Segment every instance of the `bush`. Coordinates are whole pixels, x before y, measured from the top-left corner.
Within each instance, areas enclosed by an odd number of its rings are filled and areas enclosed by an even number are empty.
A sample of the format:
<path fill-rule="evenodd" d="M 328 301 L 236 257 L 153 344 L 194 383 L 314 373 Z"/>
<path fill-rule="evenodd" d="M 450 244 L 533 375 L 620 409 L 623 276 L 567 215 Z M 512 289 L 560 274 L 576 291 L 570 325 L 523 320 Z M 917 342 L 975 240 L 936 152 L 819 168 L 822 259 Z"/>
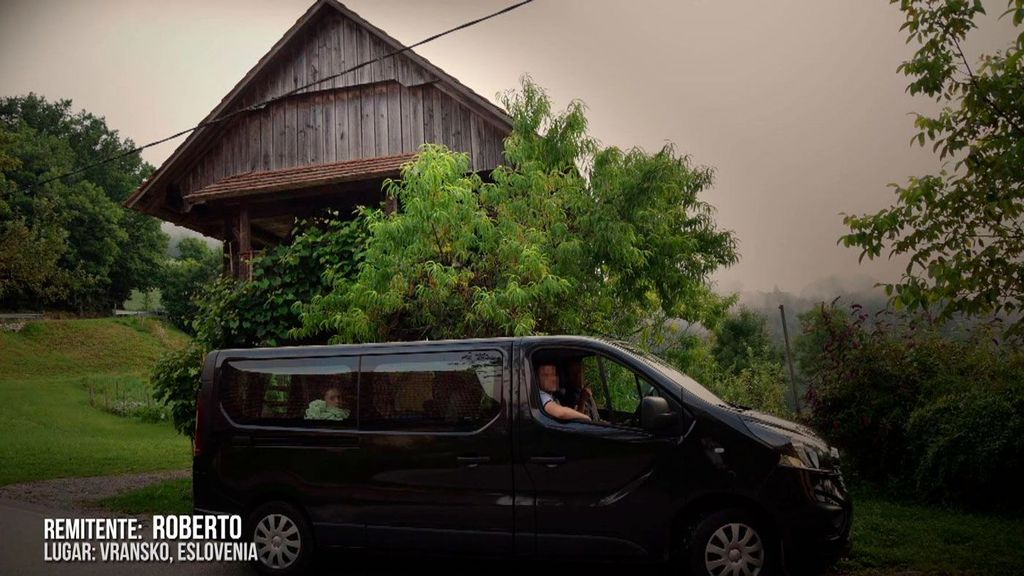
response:
<path fill-rule="evenodd" d="M 908 444 L 918 462 L 915 468 L 914 488 L 922 497 L 939 502 L 962 503 L 978 508 L 1024 510 L 1024 502 L 1018 486 L 1024 461 L 1024 391 L 1018 385 L 998 392 L 982 389 L 975 389 L 951 393 L 936 399 L 914 411 L 907 426 Z"/>
<path fill-rule="evenodd" d="M 660 355 L 667 361 L 726 401 L 782 417 L 792 417 L 792 411 L 786 402 L 787 376 L 777 354 L 768 341 L 762 341 L 758 330 L 750 331 L 754 338 L 720 338 L 723 332 L 733 335 L 737 333 L 732 327 L 738 322 L 750 322 L 750 313 L 742 312 L 740 316 L 731 316 L 723 322 L 722 326 L 706 337 L 687 335 L 676 338 L 665 346 Z M 733 349 L 726 363 L 717 361 L 725 347 Z"/>
<path fill-rule="evenodd" d="M 805 328 L 797 347 L 802 372 L 811 380 L 806 399 L 812 409 L 811 422 L 844 452 L 844 459 L 861 478 L 923 500 L 992 509 L 1003 508 L 1023 509 L 1024 499 L 1007 485 L 1018 477 L 1024 458 L 1024 351 L 992 338 L 993 329 L 982 324 L 959 334 L 947 332 L 924 316 L 886 311 L 871 318 L 855 305 L 847 311 L 833 304 L 800 316 Z"/>
<path fill-rule="evenodd" d="M 205 348 L 194 342 L 185 348 L 165 354 L 157 364 L 151 376 L 154 392 L 154 398 L 168 406 L 170 410 L 175 429 L 180 433 L 192 438 L 194 434 L 195 424 L 195 406 L 196 396 L 200 386 L 202 366 L 205 355 Z"/>
<path fill-rule="evenodd" d="M 750 354 L 745 367 L 736 372 L 723 372 L 709 387 L 722 398 L 733 403 L 783 417 L 791 417 L 791 411 L 785 400 L 786 383 L 787 377 L 781 364 L 773 360 Z"/>

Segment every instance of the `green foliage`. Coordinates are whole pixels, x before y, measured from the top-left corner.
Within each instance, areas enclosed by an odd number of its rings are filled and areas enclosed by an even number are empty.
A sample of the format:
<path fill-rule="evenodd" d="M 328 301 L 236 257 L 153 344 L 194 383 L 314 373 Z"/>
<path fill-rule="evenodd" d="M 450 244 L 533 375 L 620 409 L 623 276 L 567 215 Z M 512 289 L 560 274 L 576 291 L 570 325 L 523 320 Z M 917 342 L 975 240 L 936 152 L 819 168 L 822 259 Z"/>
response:
<path fill-rule="evenodd" d="M 184 348 L 167 353 L 157 363 L 151 374 L 154 398 L 169 407 L 174 427 L 178 432 L 191 438 L 194 434 L 195 422 L 195 400 L 201 381 L 202 366 L 206 351 L 198 344 L 194 342 Z"/>
<path fill-rule="evenodd" d="M 33 94 L 23 97 L 0 99 L 0 308 L 39 308 L 43 306 L 79 311 L 109 310 L 127 298 L 133 288 L 147 289 L 155 285 L 167 239 L 155 219 L 125 210 L 120 204 L 152 169 L 136 153 L 71 178 L 39 185 L 44 180 L 117 153 L 129 152 L 135 145 L 107 128 L 104 120 L 83 112 L 72 114 L 70 101 L 49 102 Z"/>
<path fill-rule="evenodd" d="M 298 306 L 321 296 L 333 282 L 343 281 L 355 274 L 365 244 L 366 224 L 362 219 L 341 220 L 337 214 L 299 224 L 293 243 L 276 247 L 252 260 L 252 280 L 240 281 L 228 278 L 220 279 L 206 286 L 197 301 L 198 311 L 192 323 L 197 341 L 210 349 L 229 347 L 272 346 L 324 340 L 317 332 L 311 331 L 302 339 L 294 338 L 289 332 L 300 324 Z"/>
<path fill-rule="evenodd" d="M 991 312 L 1005 312 L 1017 319 L 1008 326 L 1007 336 L 1024 338 L 1024 317 L 1018 314 L 1024 304 L 1024 276 L 1021 272 L 1021 259 L 1024 254 L 1024 90 L 1024 33 L 1003 51 L 982 55 L 977 64 L 967 61 L 960 46 L 984 9 L 980 1 L 950 0 L 898 0 L 906 19 L 901 29 L 920 46 L 914 56 L 899 67 L 911 81 L 907 92 L 929 96 L 943 106 L 934 118 L 918 114 L 915 124 L 919 131 L 913 140 L 923 146 L 928 142 L 947 163 L 940 173 L 911 178 L 905 186 L 894 185 L 897 203 L 872 215 L 845 215 L 844 222 L 852 231 L 840 239 L 843 245 L 861 248 L 861 257 L 876 258 L 887 248 L 889 257 L 909 256 L 909 262 L 901 281 L 885 286 L 892 303 L 912 310 L 937 307 L 940 319 L 949 319 L 958 314 L 979 315 Z M 1011 0 L 1004 16 L 1011 16 L 1014 27 L 1019 27 L 1024 16 L 1024 1 Z"/>
<path fill-rule="evenodd" d="M 1024 351 L 994 339 L 991 327 L 977 326 L 964 338 L 958 339 L 941 334 L 934 322 L 919 315 L 887 313 L 871 319 L 856 306 L 849 312 L 832 305 L 802 315 L 805 332 L 798 340 L 798 354 L 805 374 L 812 381 L 807 398 L 813 410 L 812 423 L 841 448 L 858 475 L 872 482 L 888 484 L 924 499 L 991 508 L 1004 507 L 1024 509 L 1019 491 L 1005 486 L 1016 478 L 1024 453 L 1021 417 Z"/>
<path fill-rule="evenodd" d="M 196 317 L 198 309 L 195 301 L 198 291 L 216 278 L 220 272 L 222 256 L 219 252 L 212 249 L 203 241 L 197 238 L 185 238 L 178 243 L 179 257 L 165 260 L 160 281 L 160 290 L 161 300 L 167 319 L 180 329 L 191 332 L 191 322 Z"/>
<path fill-rule="evenodd" d="M 716 226 L 710 205 L 697 198 L 711 183 L 711 170 L 693 167 L 669 147 L 651 155 L 639 150 L 600 149 L 587 134 L 582 104 L 573 102 L 563 114 L 553 114 L 545 93 L 525 79 L 521 92 L 506 95 L 504 101 L 514 120 L 514 131 L 505 144 L 510 165 L 497 168 L 488 183 L 470 172 L 468 158 L 438 146 L 426 146 L 414 162 L 404 167 L 401 180 L 387 182 L 388 193 L 397 198 L 402 209 L 396 214 L 364 209 L 369 232 L 364 260 L 353 278 L 327 270 L 331 289 L 302 308 L 302 336 L 325 332 L 336 342 L 431 339 L 547 333 L 603 334 L 627 338 L 659 331 L 668 317 L 701 323 L 722 310 L 722 299 L 714 295 L 706 281 L 713 271 L 736 261 L 734 237 Z"/>
<path fill-rule="evenodd" d="M 726 401 L 783 417 L 792 417 L 792 412 L 787 403 L 788 377 L 783 368 L 780 357 L 772 345 L 763 317 L 741 307 L 739 313 L 729 314 L 722 319 L 715 330 L 705 337 L 689 334 L 678 335 L 668 343 L 660 355 Z"/>
<path fill-rule="evenodd" d="M 713 351 L 715 359 L 719 365 L 733 372 L 739 372 L 750 367 L 754 359 L 762 358 L 778 358 L 779 354 L 775 347 L 767 328 L 767 323 L 764 317 L 742 306 L 738 313 L 727 316 L 715 331 Z"/>
<path fill-rule="evenodd" d="M 713 391 L 723 399 L 735 404 L 784 417 L 789 417 L 793 414 L 786 401 L 788 386 L 788 376 L 778 359 L 758 355 L 748 351 L 748 356 L 742 364 L 742 368 L 734 372 L 723 369 L 709 387 Z"/>
<path fill-rule="evenodd" d="M 1024 465 L 1024 384 L 1019 377 L 1001 389 L 962 387 L 968 389 L 950 390 L 913 412 L 907 426 L 909 447 L 919 460 L 914 479 L 915 489 L 924 497 L 933 501 L 965 503 L 974 507 L 997 510 L 1009 505 L 1019 511 L 1024 505 L 1024 499 L 1012 495 L 1018 491 L 1019 475 Z"/>

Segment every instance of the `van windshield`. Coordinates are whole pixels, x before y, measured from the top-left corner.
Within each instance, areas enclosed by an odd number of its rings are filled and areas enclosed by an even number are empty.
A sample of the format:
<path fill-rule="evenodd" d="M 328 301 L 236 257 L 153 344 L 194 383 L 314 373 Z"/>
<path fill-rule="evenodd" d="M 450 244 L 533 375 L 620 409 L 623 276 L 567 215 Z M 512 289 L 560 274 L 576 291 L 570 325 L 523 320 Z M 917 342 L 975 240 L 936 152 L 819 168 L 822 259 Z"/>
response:
<path fill-rule="evenodd" d="M 645 364 L 654 369 L 689 393 L 708 403 L 720 406 L 729 406 L 728 402 L 724 401 L 692 378 L 679 371 L 660 358 L 654 355 L 636 348 L 624 342 L 615 342 L 614 344 Z"/>

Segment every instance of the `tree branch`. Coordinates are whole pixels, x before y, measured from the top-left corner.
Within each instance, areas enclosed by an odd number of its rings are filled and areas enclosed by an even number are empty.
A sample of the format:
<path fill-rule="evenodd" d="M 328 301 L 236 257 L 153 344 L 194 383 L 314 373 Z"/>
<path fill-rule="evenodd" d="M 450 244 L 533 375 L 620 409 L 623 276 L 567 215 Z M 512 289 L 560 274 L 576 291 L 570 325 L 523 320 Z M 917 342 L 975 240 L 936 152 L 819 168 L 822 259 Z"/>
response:
<path fill-rule="evenodd" d="M 975 89 L 982 92 L 977 80 L 977 78 L 966 57 L 956 36 L 946 29 L 946 34 L 952 41 L 967 71 L 970 80 Z M 1018 132 L 1024 136 L 1024 128 L 1019 124 L 998 106 L 988 93 L 983 93 L 985 101 L 996 113 L 1000 117 Z"/>

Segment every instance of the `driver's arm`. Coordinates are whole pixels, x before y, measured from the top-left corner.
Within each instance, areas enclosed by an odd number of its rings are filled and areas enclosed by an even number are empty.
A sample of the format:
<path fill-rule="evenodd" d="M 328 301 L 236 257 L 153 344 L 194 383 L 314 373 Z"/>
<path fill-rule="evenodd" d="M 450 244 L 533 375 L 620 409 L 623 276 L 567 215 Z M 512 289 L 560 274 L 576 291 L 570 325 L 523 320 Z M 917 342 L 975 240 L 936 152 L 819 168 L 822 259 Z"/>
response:
<path fill-rule="evenodd" d="M 547 414 L 555 418 L 566 420 L 573 420 L 580 419 L 590 421 L 590 417 L 574 409 L 560 405 L 553 401 L 549 401 L 544 405 L 544 409 Z"/>

